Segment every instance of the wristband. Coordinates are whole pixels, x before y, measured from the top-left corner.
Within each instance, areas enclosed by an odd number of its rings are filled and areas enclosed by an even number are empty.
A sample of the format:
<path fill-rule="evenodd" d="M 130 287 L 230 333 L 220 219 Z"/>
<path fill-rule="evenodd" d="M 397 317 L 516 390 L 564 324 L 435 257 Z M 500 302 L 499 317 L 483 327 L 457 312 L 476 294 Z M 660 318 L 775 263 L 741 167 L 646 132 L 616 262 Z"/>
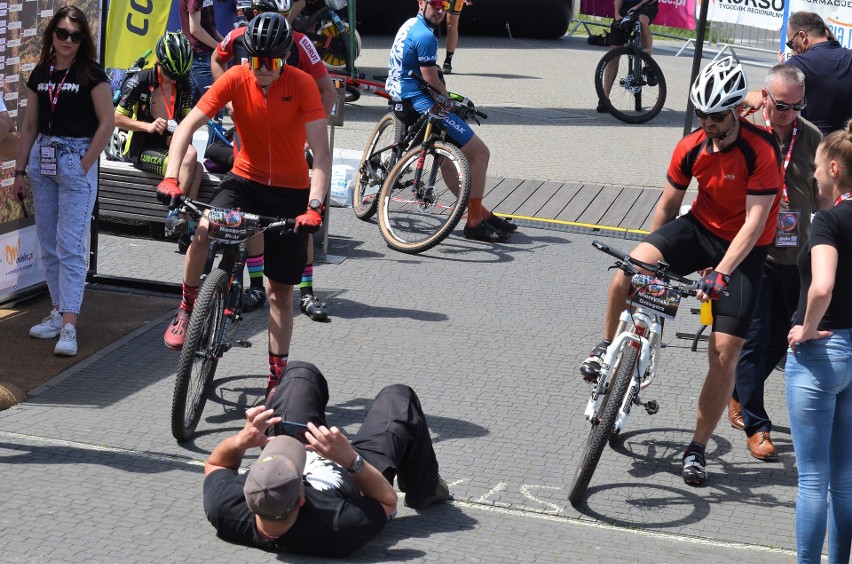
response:
<path fill-rule="evenodd" d="M 16 177 L 21 176 L 27 176 L 27 171 L 25 170 L 15 170 L 15 172 L 14 174 Z"/>

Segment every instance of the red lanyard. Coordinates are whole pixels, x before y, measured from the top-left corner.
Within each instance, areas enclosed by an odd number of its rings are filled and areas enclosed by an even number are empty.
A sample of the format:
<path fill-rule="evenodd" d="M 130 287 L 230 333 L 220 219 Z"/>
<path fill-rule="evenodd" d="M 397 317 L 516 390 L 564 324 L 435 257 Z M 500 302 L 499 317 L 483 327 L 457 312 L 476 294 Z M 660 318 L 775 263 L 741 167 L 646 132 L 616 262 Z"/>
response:
<path fill-rule="evenodd" d="M 49 70 L 48 85 L 47 83 L 49 101 L 51 106 L 48 128 L 48 134 L 52 134 L 53 115 L 62 89 L 71 67 L 66 68 L 61 81 L 54 92 L 52 78 L 55 71 L 55 57 L 51 63 Z"/>
<path fill-rule="evenodd" d="M 167 102 L 163 87 L 162 75 L 158 67 L 158 76 L 159 84 L 163 101 L 166 106 L 167 115 L 169 120 L 173 120 L 174 112 L 176 83 L 171 84 L 170 97 L 170 101 Z"/>
<path fill-rule="evenodd" d="M 851 198 L 852 198 L 852 192 L 847 192 L 838 197 L 834 204 L 836 206 L 840 204 L 842 202 Z"/>
<path fill-rule="evenodd" d="M 787 153 L 783 162 L 783 168 L 785 173 L 791 159 L 797 133 L 797 127 L 794 125 L 790 142 Z M 786 173 L 784 183 L 782 186 L 782 193 L 785 204 L 789 204 L 789 199 L 786 184 Z M 771 124 L 768 119 L 764 107 L 764 118 L 771 132 L 772 131 Z"/>

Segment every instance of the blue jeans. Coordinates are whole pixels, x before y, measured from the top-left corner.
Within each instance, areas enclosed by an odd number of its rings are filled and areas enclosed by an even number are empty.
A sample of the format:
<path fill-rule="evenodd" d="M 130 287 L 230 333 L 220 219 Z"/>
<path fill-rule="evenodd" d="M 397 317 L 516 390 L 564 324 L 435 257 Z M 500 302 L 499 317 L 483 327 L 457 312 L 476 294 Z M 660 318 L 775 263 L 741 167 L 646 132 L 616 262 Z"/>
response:
<path fill-rule="evenodd" d="M 849 561 L 852 534 L 852 418 L 852 329 L 834 330 L 832 337 L 801 343 L 794 354 L 789 350 L 786 365 L 786 391 L 792 436 L 798 466 L 799 486 L 796 504 L 796 534 L 799 562 L 819 562 L 825 536 L 827 512 L 829 525 L 829 563 L 845 563 Z"/>
<path fill-rule="evenodd" d="M 36 226 L 47 283 L 53 306 L 59 306 L 59 311 L 79 314 L 82 302 L 87 272 L 86 242 L 89 233 L 93 209 L 97 193 L 97 167 L 93 166 L 86 174 L 82 171 L 81 159 L 88 149 L 91 138 L 54 137 L 38 135 L 29 156 L 28 173 L 33 194 Z M 57 159 L 57 176 L 41 176 L 39 167 L 40 147 L 49 145 L 55 147 Z"/>
<path fill-rule="evenodd" d="M 190 78 L 192 93 L 192 105 L 196 105 L 199 100 L 213 82 L 213 78 L 210 66 L 212 53 L 202 53 L 194 52 L 190 70 Z"/>

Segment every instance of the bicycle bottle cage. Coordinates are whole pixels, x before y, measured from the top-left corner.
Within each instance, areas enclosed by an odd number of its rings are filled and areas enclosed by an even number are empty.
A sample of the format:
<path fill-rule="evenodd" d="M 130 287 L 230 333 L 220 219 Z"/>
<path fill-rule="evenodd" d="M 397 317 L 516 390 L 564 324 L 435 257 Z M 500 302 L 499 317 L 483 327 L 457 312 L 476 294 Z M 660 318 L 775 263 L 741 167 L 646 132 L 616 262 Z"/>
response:
<path fill-rule="evenodd" d="M 257 217 L 252 215 L 248 215 L 241 211 L 216 208 L 211 208 L 208 217 L 209 224 L 208 231 L 208 237 L 213 240 L 225 243 L 238 243 L 247 240 L 259 226 L 259 222 Z"/>

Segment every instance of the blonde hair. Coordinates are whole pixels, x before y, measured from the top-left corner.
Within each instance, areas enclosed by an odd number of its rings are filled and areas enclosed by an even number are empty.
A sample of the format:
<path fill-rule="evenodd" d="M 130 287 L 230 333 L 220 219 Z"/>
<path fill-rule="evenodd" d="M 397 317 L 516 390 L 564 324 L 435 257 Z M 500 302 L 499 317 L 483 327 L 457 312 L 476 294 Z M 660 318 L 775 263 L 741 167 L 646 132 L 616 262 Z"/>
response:
<path fill-rule="evenodd" d="M 842 177 L 846 181 L 841 183 L 845 185 L 852 185 L 852 120 L 846 124 L 846 129 L 834 131 L 823 138 L 819 146 L 829 161 L 834 161 L 847 171 Z"/>

